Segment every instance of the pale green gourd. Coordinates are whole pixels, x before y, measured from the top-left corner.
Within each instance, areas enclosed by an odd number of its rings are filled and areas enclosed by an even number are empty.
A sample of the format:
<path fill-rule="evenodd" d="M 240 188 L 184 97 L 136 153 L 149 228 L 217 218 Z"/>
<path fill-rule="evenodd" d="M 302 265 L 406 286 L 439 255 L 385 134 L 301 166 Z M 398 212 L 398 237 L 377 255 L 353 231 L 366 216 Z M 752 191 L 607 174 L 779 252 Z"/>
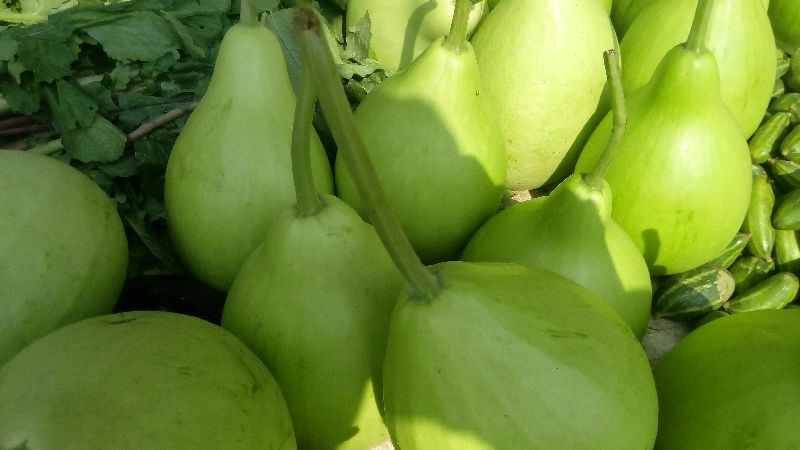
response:
<path fill-rule="evenodd" d="M 706 46 L 715 57 L 718 65 L 722 98 L 737 120 L 745 137 L 751 136 L 761 122 L 770 100 L 775 79 L 775 42 L 767 13 L 762 0 L 718 0 L 710 20 Z M 621 55 L 624 60 L 623 83 L 626 92 L 631 92 L 648 82 L 663 56 L 672 48 L 685 40 L 689 32 L 698 0 L 657 0 L 639 14 L 628 30 L 620 44 Z"/>
<path fill-rule="evenodd" d="M 652 274 L 670 274 L 686 271 L 716 257 L 736 234 L 745 216 L 751 189 L 751 166 L 748 145 L 735 120 L 720 96 L 718 71 L 714 57 L 703 45 L 711 8 L 709 1 L 701 0 L 698 18 L 687 43 L 675 47 L 665 56 L 648 84 L 626 95 L 628 107 L 628 125 L 617 155 L 608 170 L 606 177 L 614 197 L 612 216 L 631 237 L 647 261 Z M 600 124 L 587 143 L 576 165 L 576 174 L 589 170 L 602 152 L 611 130 L 610 114 Z"/>
<path fill-rule="evenodd" d="M 111 199 L 91 178 L 63 161 L 30 152 L 9 150 L 0 152 L 0 312 L 0 366 L 25 347 L 54 330 L 86 318 L 111 313 L 125 281 L 128 258 L 128 246 L 123 224 Z"/>
<path fill-rule="evenodd" d="M 532 189 L 544 185 L 561 166 L 571 167 L 577 155 L 566 155 L 598 107 L 605 82 L 602 52 L 614 47 L 615 37 L 608 14 L 597 1 L 539 0 L 503 0 L 485 18 L 472 39 L 485 87 L 484 92 L 491 105 L 505 141 L 508 157 L 508 171 L 507 188 L 514 190 Z"/>
<path fill-rule="evenodd" d="M 443 39 L 436 41 L 404 71 L 384 81 L 361 102 L 355 112 L 357 124 L 386 193 L 389 205 L 396 213 L 410 241 L 424 262 L 437 262 L 456 257 L 473 232 L 499 208 L 506 177 L 506 159 L 502 138 L 483 94 L 484 88 L 472 49 L 462 36 L 458 49 Z M 341 158 L 337 158 L 335 168 L 337 195 L 365 216 L 365 207 L 356 189 L 349 170 Z"/>
<path fill-rule="evenodd" d="M 625 126 L 625 114 L 618 68 L 612 69 L 614 74 L 610 80 L 616 94 L 615 129 L 602 163 L 589 174 L 573 174 L 559 184 L 550 194 L 510 206 L 488 220 L 469 241 L 462 255 L 462 260 L 512 262 L 548 270 L 562 275 L 598 294 L 621 316 L 637 336 L 641 339 L 649 322 L 652 290 L 650 276 L 645 260 L 631 239 L 611 217 L 612 199 L 610 188 L 602 177 L 604 168 L 611 159 Z"/>
<path fill-rule="evenodd" d="M 612 0 L 598 0 L 605 10 L 610 13 L 612 10 Z M 488 0 L 487 3 L 488 8 L 491 9 L 495 7 L 501 0 Z"/>
<path fill-rule="evenodd" d="M 768 13 L 777 45 L 784 51 L 791 55 L 795 53 L 800 47 L 800 2 L 796 0 L 772 0 L 769 4 Z"/>
<path fill-rule="evenodd" d="M 223 39 L 207 91 L 189 117 L 175 143 L 166 169 L 165 200 L 168 227 L 176 250 L 190 271 L 200 280 L 221 291 L 227 290 L 244 261 L 263 239 L 267 224 L 294 201 L 290 152 L 292 125 L 295 99 L 280 44 L 271 30 L 256 21 L 254 11 L 251 18 L 244 14 L 242 21 L 229 29 Z M 316 133 L 312 131 L 311 145 L 316 185 L 321 192 L 332 192 L 332 175 L 329 163 Z M 241 3 L 246 10 L 249 2 L 245 0 Z"/>
<path fill-rule="evenodd" d="M 110 450 L 119 449 L 296 450 L 297 446 L 286 403 L 272 374 L 242 342 L 220 327 L 195 317 L 162 311 L 134 311 L 89 318 L 57 329 L 24 349 L 0 369 L 0 449 Z"/>
<path fill-rule="evenodd" d="M 246 343 L 274 373 L 286 399 L 300 448 L 358 450 L 376 447 L 390 441 L 381 413 L 381 372 L 388 325 L 402 279 L 372 226 L 364 222 L 355 211 L 337 197 L 317 194 L 313 184 L 307 136 L 314 110 L 314 93 L 306 64 L 300 83 L 300 94 L 295 119 L 293 165 L 297 203 L 277 217 L 265 231 L 266 238 L 243 265 L 228 294 L 222 316 L 222 325 Z"/>
<path fill-rule="evenodd" d="M 434 42 L 448 33 L 454 11 L 454 0 L 348 0 L 346 7 L 346 21 L 349 26 L 353 26 L 368 13 L 371 25 L 370 56 L 392 71 L 397 71 L 406 67 L 421 53 Z M 468 34 L 475 28 L 483 15 L 486 1 L 479 1 L 473 5 L 468 25 Z"/>
<path fill-rule="evenodd" d="M 613 3 L 610 16 L 616 32 L 621 39 L 625 34 L 638 15 L 648 6 L 660 0 L 615 0 Z"/>
<path fill-rule="evenodd" d="M 407 282 L 392 316 L 384 368 L 385 417 L 396 449 L 499 449 L 566 448 L 651 449 L 656 435 L 657 401 L 650 369 L 642 348 L 623 321 L 602 300 L 584 288 L 552 272 L 511 264 L 447 262 L 427 268 L 419 261 L 388 206 L 354 120 L 329 51 L 313 13 L 302 7 L 297 18 L 300 40 L 312 58 L 322 109 L 367 207 L 372 222 Z M 468 12 L 468 0 L 459 0 L 457 9 Z"/>

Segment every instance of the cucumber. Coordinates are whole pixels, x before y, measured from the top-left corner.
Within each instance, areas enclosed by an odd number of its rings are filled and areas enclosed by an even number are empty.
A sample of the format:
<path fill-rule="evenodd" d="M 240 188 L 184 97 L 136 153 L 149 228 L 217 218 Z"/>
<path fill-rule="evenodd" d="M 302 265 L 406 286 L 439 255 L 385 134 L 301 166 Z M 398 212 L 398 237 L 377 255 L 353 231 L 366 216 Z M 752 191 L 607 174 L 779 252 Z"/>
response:
<path fill-rule="evenodd" d="M 729 299 L 724 305 L 725 312 L 736 313 L 768 309 L 782 309 L 794 300 L 800 287 L 800 282 L 795 274 L 788 272 L 777 272 L 741 294 Z"/>
<path fill-rule="evenodd" d="M 779 79 L 789 72 L 790 68 L 790 62 L 789 58 L 782 56 L 776 60 L 776 79 Z"/>
<path fill-rule="evenodd" d="M 720 309 L 709 312 L 702 316 L 694 322 L 693 327 L 695 329 L 712 321 L 719 318 L 725 317 L 730 315 L 730 313 Z"/>
<path fill-rule="evenodd" d="M 798 245 L 797 232 L 793 230 L 776 230 L 775 247 L 775 259 L 778 270 L 783 272 L 800 273 L 800 245 Z"/>
<path fill-rule="evenodd" d="M 736 285 L 735 292 L 744 292 L 768 277 L 775 269 L 775 263 L 773 259 L 767 260 L 753 256 L 742 256 L 734 262 L 728 270 L 734 279 Z"/>
<path fill-rule="evenodd" d="M 731 297 L 734 291 L 735 283 L 732 275 L 723 267 L 705 265 L 688 271 L 668 277 L 663 283 L 655 299 L 654 314 L 656 318 L 670 318 L 680 320 L 690 319 L 717 309 Z"/>
<path fill-rule="evenodd" d="M 784 230 L 796 230 L 800 229 L 800 189 L 795 189 L 779 197 L 776 202 L 773 212 L 772 221 L 774 228 Z"/>
<path fill-rule="evenodd" d="M 718 256 L 704 265 L 710 266 L 718 266 L 726 269 L 730 267 L 742 253 L 747 244 L 751 238 L 751 233 L 747 232 L 738 232 L 719 256 Z"/>
<path fill-rule="evenodd" d="M 788 92 L 772 100 L 768 107 L 768 111 L 773 114 L 780 112 L 787 112 L 791 114 L 792 122 L 797 122 L 800 118 L 800 92 Z"/>
<path fill-rule="evenodd" d="M 785 84 L 782 79 L 779 78 L 775 80 L 771 96 L 773 98 L 778 97 L 786 92 L 786 89 Z"/>
<path fill-rule="evenodd" d="M 781 142 L 779 152 L 785 159 L 800 163 L 800 124 L 793 127 L 784 137 Z"/>
<path fill-rule="evenodd" d="M 767 161 L 770 169 L 770 173 L 777 184 L 783 191 L 788 191 L 800 188 L 800 163 L 795 162 L 779 158 L 772 158 Z"/>
<path fill-rule="evenodd" d="M 767 161 L 778 147 L 785 132 L 791 123 L 792 116 L 789 112 L 783 111 L 779 111 L 759 126 L 749 141 L 749 147 L 752 161 L 756 163 L 763 163 Z"/>
<path fill-rule="evenodd" d="M 775 231 L 773 227 L 771 218 L 775 200 L 775 196 L 767 177 L 758 170 L 753 170 L 753 181 L 750 203 L 740 231 L 751 233 L 751 238 L 746 245 L 752 255 L 767 259 L 771 257 L 775 236 Z"/>

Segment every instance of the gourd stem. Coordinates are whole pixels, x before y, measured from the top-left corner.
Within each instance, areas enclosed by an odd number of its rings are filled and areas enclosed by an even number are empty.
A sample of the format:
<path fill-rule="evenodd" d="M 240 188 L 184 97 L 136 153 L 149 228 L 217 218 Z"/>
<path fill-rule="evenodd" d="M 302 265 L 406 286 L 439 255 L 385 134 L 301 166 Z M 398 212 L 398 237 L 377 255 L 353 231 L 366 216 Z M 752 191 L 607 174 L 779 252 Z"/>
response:
<path fill-rule="evenodd" d="M 390 209 L 359 132 L 328 45 L 322 34 L 322 24 L 314 10 L 303 5 L 295 7 L 294 26 L 304 53 L 306 62 L 310 67 L 322 110 L 340 151 L 339 156 L 343 158 L 350 172 L 368 217 L 406 282 L 413 298 L 420 301 L 430 301 L 439 293 L 440 287 L 436 276 L 423 265 L 410 243 L 399 222 Z"/>
<path fill-rule="evenodd" d="M 256 0 L 241 0 L 240 8 L 240 12 L 239 23 L 243 25 L 253 26 L 258 24 L 258 17 L 256 4 Z"/>
<path fill-rule="evenodd" d="M 444 42 L 444 47 L 456 53 L 460 53 L 467 40 L 467 34 L 470 12 L 473 6 L 472 0 L 456 0 L 450 31 Z"/>
<path fill-rule="evenodd" d="M 316 96 L 308 63 L 304 63 L 301 71 L 298 96 L 294 116 L 291 151 L 293 179 L 297 201 L 296 210 L 298 215 L 303 216 L 313 215 L 325 206 L 318 196 L 313 180 L 310 152 L 310 140 Z"/>
<path fill-rule="evenodd" d="M 688 39 L 686 40 L 685 48 L 691 51 L 698 52 L 706 49 L 706 43 L 712 9 L 714 4 L 714 0 L 699 0 Z"/>
<path fill-rule="evenodd" d="M 600 188 L 609 167 L 616 155 L 619 147 L 624 135 L 627 124 L 627 113 L 621 79 L 619 60 L 614 49 L 610 49 L 605 51 L 603 55 L 608 84 L 611 94 L 612 116 L 613 119 L 611 135 L 604 151 L 595 165 L 592 171 L 584 178 L 584 182 L 591 188 Z"/>

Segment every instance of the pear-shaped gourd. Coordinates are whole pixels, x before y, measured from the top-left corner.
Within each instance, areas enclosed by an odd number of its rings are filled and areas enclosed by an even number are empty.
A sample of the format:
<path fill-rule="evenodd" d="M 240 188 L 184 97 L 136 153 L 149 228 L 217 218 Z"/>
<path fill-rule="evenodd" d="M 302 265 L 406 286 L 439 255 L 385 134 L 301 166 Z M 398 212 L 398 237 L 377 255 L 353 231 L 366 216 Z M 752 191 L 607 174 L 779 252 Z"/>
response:
<path fill-rule="evenodd" d="M 23 151 L 0 151 L 0 366 L 25 347 L 53 330 L 89 317 L 111 313 L 124 284 L 128 260 L 128 247 L 124 228 L 113 202 L 91 179 L 75 168 L 54 158 Z"/>
<path fill-rule="evenodd" d="M 649 83 L 626 96 L 628 107 L 628 125 L 615 158 L 611 163 L 605 177 L 614 196 L 612 216 L 629 235 L 647 260 L 651 274 L 671 274 L 685 271 L 708 261 L 720 254 L 736 234 L 744 218 L 749 201 L 751 185 L 751 165 L 748 145 L 735 119 L 723 102 L 720 94 L 718 69 L 713 54 L 703 48 L 703 24 L 707 24 L 711 2 L 701 0 L 698 10 L 701 17 L 686 44 L 676 46 L 665 56 Z M 576 173 L 586 172 L 594 166 L 605 146 L 611 131 L 610 114 L 601 123 L 589 139 L 576 166 Z"/>
<path fill-rule="evenodd" d="M 309 25 L 298 33 L 314 62 L 322 109 L 365 201 L 371 219 L 407 283 L 392 314 L 383 375 L 383 394 L 387 425 L 396 447 L 406 450 L 423 449 L 632 448 L 651 448 L 656 435 L 657 401 L 652 375 L 644 351 L 623 321 L 600 299 L 584 288 L 552 272 L 511 264 L 447 262 L 428 268 L 419 261 L 383 197 L 381 187 L 369 162 L 328 48 L 315 23 L 307 15 L 294 22 Z M 465 10 L 471 0 L 458 0 L 457 10 Z"/>
<path fill-rule="evenodd" d="M 638 338 L 642 338 L 649 322 L 652 290 L 647 264 L 632 240 L 611 217 L 611 190 L 605 181 L 597 188 L 588 185 L 582 175 L 573 174 L 561 183 L 549 195 L 511 206 L 493 217 L 479 229 L 465 248 L 462 259 L 466 261 L 486 261 L 513 262 L 556 272 L 587 288 L 601 297 L 622 317 Z"/>
<path fill-rule="evenodd" d="M 280 44 L 274 34 L 262 24 L 247 22 L 243 20 L 229 29 L 222 41 L 208 89 L 188 119 L 174 145 L 166 170 L 165 203 L 168 226 L 176 250 L 192 273 L 202 281 L 221 291 L 227 290 L 244 261 L 263 239 L 267 223 L 294 202 L 291 167 L 290 146 L 295 99 Z M 329 163 L 316 133 L 312 132 L 312 153 L 315 177 L 319 191 L 332 193 L 332 175 Z"/>
<path fill-rule="evenodd" d="M 435 42 L 404 71 L 386 80 L 367 96 L 355 111 L 357 124 L 384 189 L 390 206 L 396 213 L 414 248 L 424 261 L 433 262 L 456 257 L 470 236 L 499 207 L 505 183 L 506 165 L 504 146 L 496 124 L 483 95 L 483 87 L 474 54 L 467 41 L 459 51 L 454 51 L 443 38 Z M 341 158 L 336 158 L 335 173 L 338 195 L 364 216 L 365 208 L 357 192 L 349 170 Z"/>
<path fill-rule="evenodd" d="M 784 51 L 792 55 L 800 48 L 800 3 L 796 0 L 770 0 L 769 5 L 768 13 L 777 45 Z"/>
<path fill-rule="evenodd" d="M 286 397 L 300 448 L 357 449 L 373 448 L 389 440 L 378 405 L 380 398 L 381 367 L 389 320 L 402 280 L 373 228 L 362 220 L 348 205 L 334 196 L 322 196 L 325 206 L 321 211 L 311 216 L 300 216 L 293 208 L 275 219 L 269 228 L 268 236 L 246 262 L 229 291 L 223 312 L 222 325 L 246 343 L 273 372 Z"/>
<path fill-rule="evenodd" d="M 628 29 L 639 14 L 648 6 L 660 0 L 614 0 L 611 10 L 610 16 L 615 30 L 619 38 L 623 38 Z"/>
<path fill-rule="evenodd" d="M 297 204 L 278 216 L 265 231 L 266 238 L 247 260 L 234 281 L 224 306 L 222 324 L 250 347 L 274 373 L 286 398 L 300 449 L 369 449 L 390 441 L 381 414 L 381 371 L 389 319 L 403 280 L 374 229 L 343 201 L 331 195 L 317 195 L 312 182 L 306 137 L 314 109 L 314 98 L 305 67 L 296 115 L 293 150 Z"/>
<path fill-rule="evenodd" d="M 272 374 L 244 344 L 222 328 L 195 317 L 160 311 L 135 311 L 89 318 L 63 327 L 43 337 L 20 352 L 0 370 L 0 447 L 6 449 L 25 449 L 93 450 L 124 449 L 293 450 L 297 448 L 286 403 Z"/>
<path fill-rule="evenodd" d="M 601 163 L 588 174 L 573 174 L 563 181 L 548 195 L 510 206 L 488 220 L 469 241 L 462 255 L 462 260 L 512 262 L 553 271 L 564 276 L 598 294 L 622 317 L 638 337 L 642 338 L 649 322 L 652 292 L 650 275 L 645 260 L 631 239 L 611 217 L 612 199 L 610 188 L 602 177 L 607 164 L 613 159 L 617 144 L 624 133 L 626 116 L 616 54 L 609 51 L 604 54 L 609 72 L 609 82 L 615 97 L 614 131 Z"/>
<path fill-rule="evenodd" d="M 367 14 L 370 21 L 370 56 L 392 71 L 396 71 L 406 67 L 421 53 L 435 41 L 448 33 L 454 11 L 454 0 L 348 0 L 346 7 L 346 21 L 349 26 L 353 26 Z M 483 16 L 486 0 L 475 3 L 470 13 L 468 25 L 468 33 L 474 29 Z"/>
<path fill-rule="evenodd" d="M 736 118 L 745 137 L 752 135 L 760 124 L 771 98 L 775 79 L 775 42 L 767 13 L 762 0 L 717 0 L 709 24 L 708 37 L 705 44 L 716 59 L 719 70 L 721 95 L 725 103 Z M 690 30 L 698 0 L 658 0 L 639 14 L 620 43 L 620 51 L 624 61 L 623 84 L 626 92 L 632 92 L 649 81 L 662 58 L 670 49 L 684 41 Z"/>
<path fill-rule="evenodd" d="M 652 448 L 656 436 L 657 398 L 646 355 L 628 327 L 602 300 L 584 288 L 552 272 L 514 264 L 453 262 L 432 266 L 443 288 L 429 303 L 405 295 L 400 298 L 391 323 L 384 370 L 384 394 L 387 426 L 399 447 L 405 450 L 426 449 L 511 449 L 556 448 L 635 449 Z"/>
<path fill-rule="evenodd" d="M 489 100 L 505 141 L 508 155 L 508 188 L 514 190 L 532 189 L 543 185 L 564 167 L 572 168 L 578 152 L 568 152 L 598 106 L 605 82 L 602 52 L 614 47 L 615 39 L 609 16 L 597 1 L 539 0 L 503 0 L 486 17 L 472 39 L 485 87 L 483 92 Z"/>

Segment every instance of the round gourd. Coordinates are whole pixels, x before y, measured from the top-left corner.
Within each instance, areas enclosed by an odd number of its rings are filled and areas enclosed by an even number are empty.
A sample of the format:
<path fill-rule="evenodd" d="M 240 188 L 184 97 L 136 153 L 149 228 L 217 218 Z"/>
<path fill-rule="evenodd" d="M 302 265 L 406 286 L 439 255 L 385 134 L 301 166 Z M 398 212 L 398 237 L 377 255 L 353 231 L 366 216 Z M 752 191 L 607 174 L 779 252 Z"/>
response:
<path fill-rule="evenodd" d="M 0 366 L 25 346 L 44 335 L 64 325 L 94 316 L 110 313 L 113 309 L 125 279 L 128 259 L 128 247 L 123 225 L 112 201 L 90 178 L 64 162 L 46 156 L 16 151 L 1 151 L 0 156 Z"/>
<path fill-rule="evenodd" d="M 770 19 L 776 42 L 781 49 L 790 54 L 794 54 L 800 47 L 800 1 L 794 0 L 770 0 L 769 5 L 768 14 Z"/>
<path fill-rule="evenodd" d="M 172 313 L 154 312 L 129 312 L 92 318 L 62 328 L 44 337 L 21 352 L 0 370 L 0 448 L 57 449 L 61 450 L 156 449 L 261 449 L 292 450 L 296 448 L 293 430 L 285 402 L 273 377 L 253 353 L 227 331 L 201 319 Z"/>
<path fill-rule="evenodd" d="M 656 449 L 722 449 L 745 448 L 784 449 L 795 448 L 800 440 L 800 428 L 796 425 L 800 411 L 800 310 L 785 309 L 749 312 L 723 317 L 705 324 L 685 337 L 659 362 L 654 371 L 659 401 L 659 423 Z"/>
<path fill-rule="evenodd" d="M 396 443 L 404 450 L 447 448 L 465 450 L 561 448 L 622 449 L 652 448 L 656 433 L 657 403 L 653 379 L 645 353 L 627 325 L 598 297 L 577 284 L 551 272 L 515 264 L 448 262 L 431 266 L 443 288 L 429 303 L 402 294 L 391 321 L 384 371 L 384 395 L 387 425 Z"/>

